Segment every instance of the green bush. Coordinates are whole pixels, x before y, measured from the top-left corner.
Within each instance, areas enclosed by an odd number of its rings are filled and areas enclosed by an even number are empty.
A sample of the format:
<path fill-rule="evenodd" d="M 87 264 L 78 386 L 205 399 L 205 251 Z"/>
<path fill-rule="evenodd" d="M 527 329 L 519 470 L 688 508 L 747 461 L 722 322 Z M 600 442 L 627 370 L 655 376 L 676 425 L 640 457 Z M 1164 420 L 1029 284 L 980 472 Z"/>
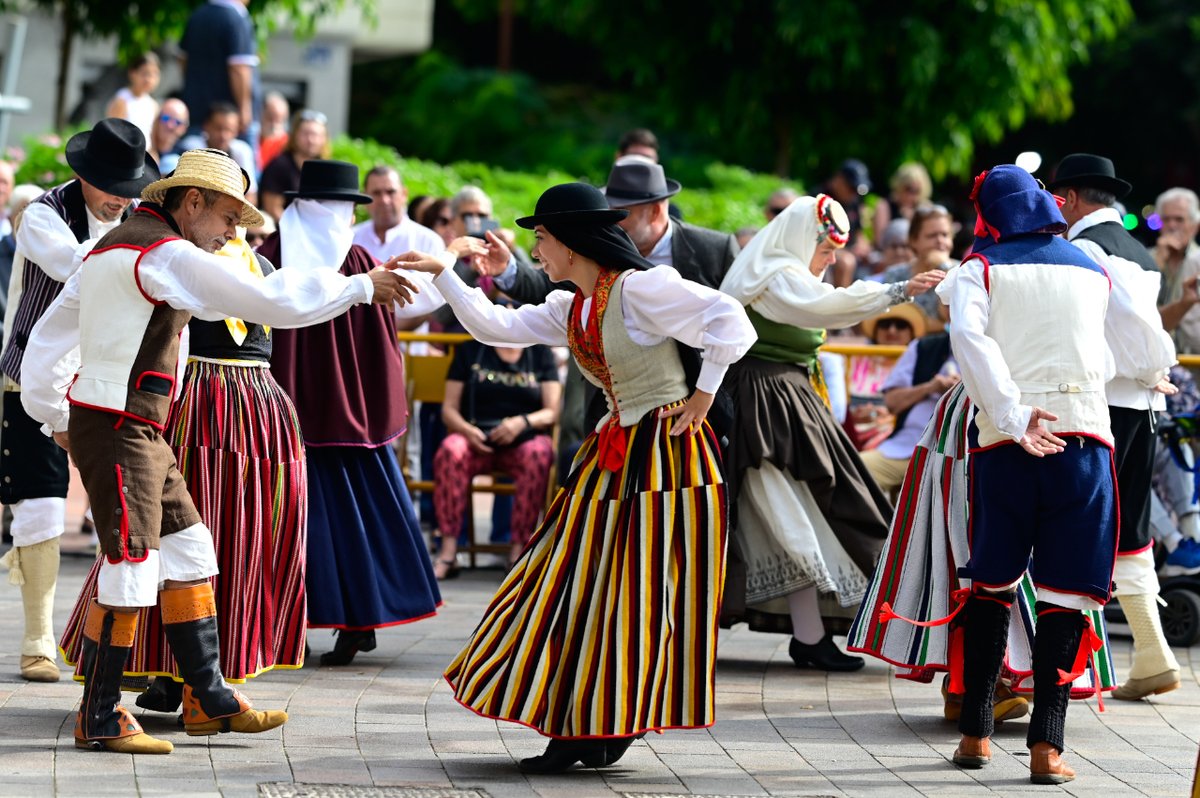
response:
<path fill-rule="evenodd" d="M 402 158 L 393 148 L 369 139 L 354 139 L 340 135 L 333 143 L 333 158 L 355 163 L 362 173 L 379 164 L 391 165 L 401 175 L 410 196 L 425 195 L 449 197 L 465 185 L 478 185 L 493 198 L 495 217 L 505 226 L 513 227 L 513 219 L 532 213 L 539 195 L 551 185 L 577 180 L 599 184 L 606 175 L 597 180 L 556 171 L 532 173 L 507 170 L 475 162 L 459 162 L 443 165 L 417 159 Z M 740 167 L 714 163 L 704 169 L 711 188 L 684 190 L 673 199 L 690 223 L 732 233 L 745 226 L 760 226 L 765 222 L 762 209 L 769 194 L 784 184 L 800 190 L 800 186 L 793 182 L 784 183 L 774 176 L 753 173 Z M 532 246 L 532 235 L 519 230 L 522 246 Z"/>

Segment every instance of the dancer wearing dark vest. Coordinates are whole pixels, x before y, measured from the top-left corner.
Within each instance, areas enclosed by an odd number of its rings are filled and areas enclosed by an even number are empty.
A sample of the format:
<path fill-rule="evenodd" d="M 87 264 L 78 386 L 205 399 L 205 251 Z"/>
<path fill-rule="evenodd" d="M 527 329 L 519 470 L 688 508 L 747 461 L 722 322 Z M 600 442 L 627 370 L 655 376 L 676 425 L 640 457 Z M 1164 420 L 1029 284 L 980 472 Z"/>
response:
<path fill-rule="evenodd" d="M 81 262 L 75 251 L 85 240 L 98 238 L 116 227 L 126 215 L 132 199 L 160 175 L 152 159 L 145 151 L 145 138 L 136 126 L 124 120 L 106 118 L 90 130 L 73 136 L 66 145 L 66 158 L 77 177 L 50 190 L 27 206 L 15 234 L 16 248 L 12 279 L 14 306 L 9 308 L 5 349 L 0 361 L 4 384 L 3 427 L 0 431 L 0 502 L 12 507 L 14 547 L 3 561 L 11 567 L 10 581 L 21 586 L 25 618 L 25 635 L 21 644 L 20 675 L 30 681 L 57 681 L 59 677 L 52 625 L 52 610 L 59 566 L 59 539 L 63 532 L 69 476 L 66 455 L 23 410 L 19 391 L 30 332 Z"/>
<path fill-rule="evenodd" d="M 27 347 L 23 404 L 31 417 L 46 424 L 72 456 L 91 499 L 104 557 L 98 577 L 98 600 L 88 608 L 81 656 L 86 683 L 75 729 L 76 747 L 136 754 L 169 754 L 172 744 L 150 737 L 119 703 L 122 670 L 135 640 L 138 612 L 159 603 L 166 635 L 184 681 L 184 728 L 189 735 L 264 731 L 286 722 L 286 712 L 254 710 L 247 699 L 226 683 L 220 670 L 217 613 L 209 578 L 218 572 L 212 534 L 202 521 L 162 433 L 175 391 L 181 333 L 192 316 L 214 321 L 233 315 L 276 326 L 317 322 L 338 315 L 353 305 L 374 301 L 392 303 L 402 290 L 403 278 L 385 271 L 349 278 L 329 272 L 293 272 L 260 279 L 213 253 L 235 236 L 236 225 L 259 226 L 263 218 L 243 197 L 250 178 L 222 151 L 200 150 L 185 153 L 173 174 L 146 187 L 138 212 L 99 242 L 33 331 Z M 77 371 L 65 358 L 77 346 L 81 355 Z"/>

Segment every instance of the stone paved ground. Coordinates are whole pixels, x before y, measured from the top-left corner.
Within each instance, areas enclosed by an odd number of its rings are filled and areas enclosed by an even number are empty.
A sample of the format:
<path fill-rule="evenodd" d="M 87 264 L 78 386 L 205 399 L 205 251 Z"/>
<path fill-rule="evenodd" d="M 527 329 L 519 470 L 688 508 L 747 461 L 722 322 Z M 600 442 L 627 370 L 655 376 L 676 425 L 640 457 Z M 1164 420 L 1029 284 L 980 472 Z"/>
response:
<path fill-rule="evenodd" d="M 980 771 L 960 771 L 947 761 L 958 735 L 941 720 L 937 688 L 892 679 L 883 665 L 872 661 L 861 673 L 834 676 L 795 670 L 787 658 L 785 638 L 736 630 L 721 637 L 717 724 L 710 730 L 656 734 L 634 745 L 618 767 L 551 777 L 525 777 L 514 768 L 515 759 L 541 752 L 542 740 L 532 731 L 479 718 L 456 705 L 439 674 L 471 629 L 499 580 L 495 570 L 471 572 L 444 584 L 446 607 L 436 619 L 380 632 L 378 649 L 345 668 L 277 672 L 253 681 L 246 690 L 261 708 L 286 708 L 293 717 L 284 728 L 261 736 L 186 738 L 166 716 L 142 716 L 148 731 L 169 737 L 177 746 L 171 757 L 133 757 L 74 750 L 72 731 L 80 689 L 69 681 L 48 685 L 25 684 L 17 675 L 17 644 L 21 631 L 19 590 L 0 580 L 0 796 L 369 796 L 452 795 L 472 787 L 488 795 L 585 798 L 618 794 L 959 796 L 1056 794 L 1060 788 L 1029 786 L 1023 720 L 1006 725 L 997 733 L 994 764 Z M 1184 688 L 1146 703 L 1107 702 L 1104 714 L 1092 703 L 1072 705 L 1068 729 L 1069 759 L 1080 776 L 1063 791 L 1077 796 L 1188 795 L 1200 736 L 1200 647 L 1176 652 L 1184 665 Z M 55 620 L 61 626 L 89 563 L 85 557 L 65 557 Z M 331 648 L 329 632 L 317 631 L 310 637 L 315 654 Z M 1119 668 L 1128 667 L 1129 643 L 1119 639 L 1115 648 Z M 418 792 L 401 787 L 442 787 Z"/>

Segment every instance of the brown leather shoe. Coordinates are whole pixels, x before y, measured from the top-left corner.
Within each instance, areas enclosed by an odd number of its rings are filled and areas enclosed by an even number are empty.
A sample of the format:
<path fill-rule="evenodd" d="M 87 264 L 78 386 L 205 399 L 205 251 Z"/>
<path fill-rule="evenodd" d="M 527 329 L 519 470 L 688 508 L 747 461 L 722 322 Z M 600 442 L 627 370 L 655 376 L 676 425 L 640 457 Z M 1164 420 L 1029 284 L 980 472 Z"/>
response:
<path fill-rule="evenodd" d="M 953 755 L 953 762 L 960 767 L 968 769 L 976 769 L 981 768 L 989 763 L 991 758 L 989 738 L 963 735 Z"/>
<path fill-rule="evenodd" d="M 1034 744 L 1030 749 L 1030 760 L 1031 782 L 1035 784 L 1062 784 L 1075 779 L 1075 772 L 1064 763 L 1058 750 L 1051 744 L 1047 742 L 1040 742 Z"/>

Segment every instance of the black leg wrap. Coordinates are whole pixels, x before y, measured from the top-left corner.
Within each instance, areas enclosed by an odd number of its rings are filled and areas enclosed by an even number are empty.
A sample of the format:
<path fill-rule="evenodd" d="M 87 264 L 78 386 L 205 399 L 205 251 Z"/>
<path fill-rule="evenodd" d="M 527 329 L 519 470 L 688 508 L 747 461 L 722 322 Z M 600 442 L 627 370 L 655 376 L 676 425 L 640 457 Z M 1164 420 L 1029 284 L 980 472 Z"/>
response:
<path fill-rule="evenodd" d="M 1063 752 L 1065 719 L 1070 696 L 1071 683 L 1059 685 L 1059 671 L 1070 672 L 1078 652 L 1086 620 L 1081 612 L 1067 609 L 1043 602 L 1037 602 L 1037 622 L 1033 652 L 1034 698 L 1026 745 L 1031 747 L 1038 742 L 1047 742 Z"/>
<path fill-rule="evenodd" d="M 181 674 L 206 714 L 212 718 L 240 713 L 242 709 L 233 690 L 224 680 L 220 667 L 218 626 L 216 616 L 178 623 L 164 623 L 164 629 Z"/>
<path fill-rule="evenodd" d="M 98 642 L 85 635 L 82 647 L 82 672 L 85 678 L 84 691 L 79 717 L 79 726 L 83 739 L 114 738 L 122 735 L 121 723 L 123 716 L 117 709 L 121 699 L 121 683 L 124 666 L 131 648 L 113 645 L 112 636 L 115 617 L 112 611 L 104 610 Z M 90 612 L 100 611 L 95 607 L 91 607 Z"/>
<path fill-rule="evenodd" d="M 973 593 L 962 612 L 964 629 L 964 660 L 963 665 L 964 695 L 959 724 L 960 733 L 975 737 L 991 737 L 994 727 L 993 707 L 995 683 L 999 676 L 1006 648 L 1012 601 L 1016 598 L 1014 593 L 984 593 Z"/>

